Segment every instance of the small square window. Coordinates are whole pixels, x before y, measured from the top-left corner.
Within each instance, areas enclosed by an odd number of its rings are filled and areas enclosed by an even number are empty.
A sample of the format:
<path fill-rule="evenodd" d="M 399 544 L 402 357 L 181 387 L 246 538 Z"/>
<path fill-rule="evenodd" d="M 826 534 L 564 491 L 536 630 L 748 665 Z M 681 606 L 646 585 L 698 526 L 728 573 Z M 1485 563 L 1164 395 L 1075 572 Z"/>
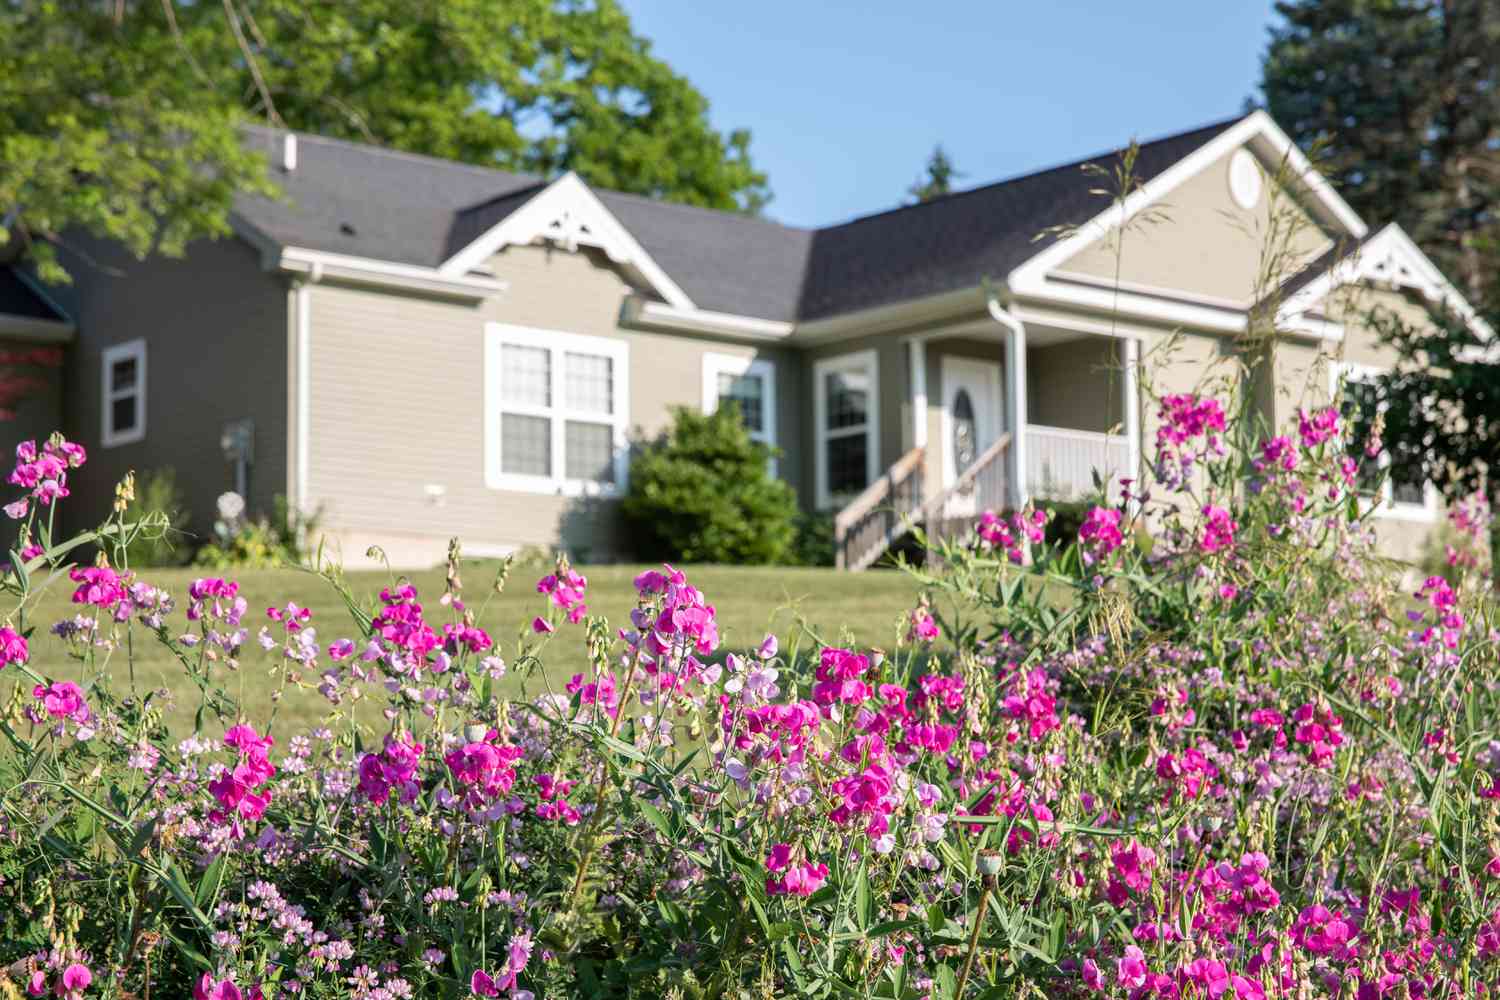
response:
<path fill-rule="evenodd" d="M 139 339 L 105 349 L 101 359 L 101 441 L 106 448 L 142 440 L 145 433 L 146 403 L 146 342 Z"/>

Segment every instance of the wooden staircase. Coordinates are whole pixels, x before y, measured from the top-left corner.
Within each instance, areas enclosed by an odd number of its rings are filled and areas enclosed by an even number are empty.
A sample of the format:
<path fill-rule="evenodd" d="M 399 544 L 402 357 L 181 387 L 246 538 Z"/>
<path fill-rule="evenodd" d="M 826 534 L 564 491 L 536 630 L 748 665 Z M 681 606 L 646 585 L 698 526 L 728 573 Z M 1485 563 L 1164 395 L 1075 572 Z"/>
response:
<path fill-rule="evenodd" d="M 930 543 L 959 538 L 972 531 L 980 513 L 988 509 L 1003 509 L 1009 501 L 1009 479 L 1006 458 L 1012 439 L 1008 432 L 991 444 L 947 489 L 927 499 L 924 479 L 925 449 L 920 446 L 909 451 L 836 515 L 834 524 L 835 566 L 856 572 L 872 566 L 890 547 L 917 524 L 924 524 Z M 960 515 L 952 513 L 956 506 L 973 509 Z"/>

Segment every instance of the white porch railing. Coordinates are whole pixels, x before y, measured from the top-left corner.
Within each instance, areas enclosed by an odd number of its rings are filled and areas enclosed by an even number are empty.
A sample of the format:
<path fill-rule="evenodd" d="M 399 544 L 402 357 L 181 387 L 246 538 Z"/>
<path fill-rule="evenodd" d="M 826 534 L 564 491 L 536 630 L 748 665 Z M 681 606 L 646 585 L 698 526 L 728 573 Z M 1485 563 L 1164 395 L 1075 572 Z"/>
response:
<path fill-rule="evenodd" d="M 1065 500 L 1079 499 L 1093 492 L 1095 470 L 1103 480 L 1127 475 L 1130 447 L 1126 436 L 1051 427 L 1031 424 L 1027 428 L 1026 480 L 1029 496 L 1040 499 Z"/>

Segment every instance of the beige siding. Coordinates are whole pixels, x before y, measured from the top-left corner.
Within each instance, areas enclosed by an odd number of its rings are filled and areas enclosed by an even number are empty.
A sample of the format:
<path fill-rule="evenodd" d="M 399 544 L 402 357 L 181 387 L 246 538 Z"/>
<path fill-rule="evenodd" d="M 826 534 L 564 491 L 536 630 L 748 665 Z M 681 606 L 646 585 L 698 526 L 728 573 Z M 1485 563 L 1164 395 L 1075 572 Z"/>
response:
<path fill-rule="evenodd" d="M 1064 343 L 1030 348 L 1027 361 L 1029 423 L 1061 428 L 1106 433 L 1120 433 L 1123 417 L 1123 379 L 1117 341 L 1110 338 L 1088 337 Z"/>
<path fill-rule="evenodd" d="M 1158 289 L 1169 289 L 1236 303 L 1247 303 L 1258 287 L 1257 278 L 1269 268 L 1261 256 L 1272 233 L 1295 233 L 1287 246 L 1291 260 L 1274 269 L 1285 277 L 1329 247 L 1331 240 L 1286 196 L 1271 201 L 1272 176 L 1266 177 L 1259 203 L 1251 210 L 1242 209 L 1230 195 L 1228 175 L 1232 152 L 1181 184 L 1156 205 L 1148 217 L 1138 217 L 1121 237 L 1112 233 L 1065 261 L 1057 270 Z M 1286 221 L 1294 215 L 1299 221 L 1294 227 Z"/>
<path fill-rule="evenodd" d="M 618 324 L 620 305 L 629 289 L 615 271 L 593 255 L 528 248 L 511 248 L 492 259 L 495 274 L 510 289 L 478 307 L 330 286 L 312 287 L 310 494 L 324 505 L 328 528 L 353 564 L 370 542 L 379 542 L 397 563 L 439 562 L 444 539 L 458 535 L 473 552 L 500 551 L 533 545 L 564 545 L 580 558 L 605 559 L 630 554 L 619 530 L 617 502 L 489 489 L 484 480 L 484 325 L 491 322 L 619 340 L 629 344 L 629 420 L 633 433 L 652 437 L 667 427 L 672 407 L 702 408 L 703 355 L 716 353 L 765 358 L 777 364 L 778 437 L 787 454 L 779 469 L 795 484 L 801 467 L 799 371 L 789 351 L 623 329 Z"/>
<path fill-rule="evenodd" d="M 249 417 L 255 422 L 255 459 L 249 500 L 252 511 L 269 511 L 274 496 L 287 490 L 287 290 L 283 280 L 262 270 L 258 253 L 237 240 L 196 243 L 184 259 L 153 258 L 138 262 L 114 246 L 80 238 L 71 242 L 86 252 L 66 258 L 74 283 L 52 291 L 78 324 L 77 340 L 70 352 L 63 392 L 68 436 L 86 444 L 91 460 L 70 482 L 73 494 L 64 508 L 70 530 L 95 524 L 107 513 L 115 484 L 129 469 L 141 473 L 171 466 L 191 513 L 190 528 L 198 534 L 211 531 L 217 495 L 234 487 L 233 471 L 221 455 L 220 436 L 224 422 Z M 143 441 L 106 449 L 101 447 L 100 359 L 103 349 L 140 337 L 147 341 L 147 432 Z"/>

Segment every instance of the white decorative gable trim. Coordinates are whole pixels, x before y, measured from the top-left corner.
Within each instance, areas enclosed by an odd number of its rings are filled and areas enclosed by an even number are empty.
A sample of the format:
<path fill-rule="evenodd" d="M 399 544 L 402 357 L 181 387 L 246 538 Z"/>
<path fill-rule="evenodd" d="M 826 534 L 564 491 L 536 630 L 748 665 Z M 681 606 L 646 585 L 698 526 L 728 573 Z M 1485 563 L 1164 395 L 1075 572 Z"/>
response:
<path fill-rule="evenodd" d="M 1495 333 L 1466 300 L 1399 225 L 1392 222 L 1281 304 L 1277 318 L 1279 327 L 1295 331 L 1308 332 L 1336 327 L 1325 316 L 1325 303 L 1329 295 L 1338 288 L 1361 283 L 1418 293 L 1430 307 L 1444 309 L 1461 318 L 1482 340 L 1491 341 Z"/>
<path fill-rule="evenodd" d="M 439 273 L 457 278 L 485 264 L 495 253 L 510 245 L 551 244 L 572 252 L 585 245 L 599 250 L 612 262 L 633 275 L 673 307 L 692 309 L 695 305 L 575 173 L 570 172 L 556 180 L 440 266 Z"/>
<path fill-rule="evenodd" d="M 1056 241 L 1015 268 L 1005 282 L 1011 294 L 1019 298 L 1064 304 L 1093 310 L 1118 311 L 1173 324 L 1193 325 L 1216 330 L 1242 329 L 1246 320 L 1242 309 L 1187 308 L 1154 295 L 1126 291 L 1085 288 L 1051 274 L 1068 260 L 1105 237 L 1129 219 L 1163 200 L 1175 189 L 1236 149 L 1248 147 L 1259 154 L 1263 162 L 1286 163 L 1289 176 L 1297 179 L 1307 196 L 1308 208 L 1328 227 L 1357 240 L 1367 233 L 1367 225 L 1316 170 L 1288 135 L 1263 111 L 1255 111 L 1153 178 L 1120 202 L 1112 204 L 1064 238 Z"/>

